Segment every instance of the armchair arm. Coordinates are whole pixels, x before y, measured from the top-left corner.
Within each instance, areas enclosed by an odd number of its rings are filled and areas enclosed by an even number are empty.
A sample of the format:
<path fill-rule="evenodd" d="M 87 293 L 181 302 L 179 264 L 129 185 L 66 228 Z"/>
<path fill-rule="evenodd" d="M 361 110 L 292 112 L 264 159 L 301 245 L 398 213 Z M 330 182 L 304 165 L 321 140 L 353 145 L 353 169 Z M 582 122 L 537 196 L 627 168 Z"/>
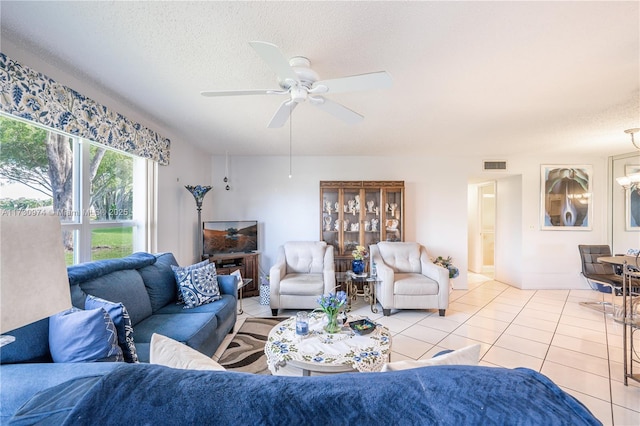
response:
<path fill-rule="evenodd" d="M 425 276 L 434 280 L 438 283 L 439 290 L 438 292 L 439 306 L 447 307 L 449 298 L 449 285 L 450 287 L 449 273 L 448 269 L 437 265 L 433 263 L 427 254 L 426 250 L 423 246 L 421 249 L 421 260 L 422 274 Z"/>
<path fill-rule="evenodd" d="M 285 258 L 284 249 L 281 245 L 278 250 L 278 254 L 276 262 L 270 269 L 269 277 L 270 285 L 270 303 L 272 307 L 279 307 L 278 299 L 280 292 L 279 288 L 281 279 L 286 275 L 286 263 Z"/>
<path fill-rule="evenodd" d="M 324 257 L 323 272 L 324 290 L 323 294 L 327 294 L 331 292 L 335 292 L 336 284 L 335 270 L 334 257 L 334 246 L 327 246 Z"/>
<path fill-rule="evenodd" d="M 377 291 L 376 297 L 381 303 L 383 307 L 390 306 L 393 302 L 393 291 L 395 278 L 395 274 L 392 268 L 385 264 L 376 245 L 371 245 L 370 250 L 371 262 L 376 264 L 377 279 L 381 282 L 380 287 L 380 291 Z"/>

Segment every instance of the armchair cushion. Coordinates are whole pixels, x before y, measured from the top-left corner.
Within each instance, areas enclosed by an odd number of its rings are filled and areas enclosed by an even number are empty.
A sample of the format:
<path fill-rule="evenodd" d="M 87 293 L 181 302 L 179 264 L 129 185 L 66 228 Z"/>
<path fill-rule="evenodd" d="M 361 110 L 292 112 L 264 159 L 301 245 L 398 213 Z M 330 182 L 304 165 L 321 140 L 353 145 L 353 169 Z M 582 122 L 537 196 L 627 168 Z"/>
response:
<path fill-rule="evenodd" d="M 395 273 L 394 292 L 396 294 L 411 295 L 434 294 L 438 294 L 439 286 L 437 282 L 430 278 L 418 273 Z"/>
<path fill-rule="evenodd" d="M 281 294 L 298 295 L 320 295 L 324 293 L 324 289 L 323 274 L 288 274 L 280 283 L 280 290 Z"/>
<path fill-rule="evenodd" d="M 385 264 L 391 268 L 395 272 L 402 272 L 421 273 L 420 246 L 418 243 L 412 243 L 408 242 L 404 243 L 394 243 L 382 242 L 377 244 L 380 255 Z"/>
<path fill-rule="evenodd" d="M 324 263 L 324 259 L 326 248 L 326 243 L 317 241 L 311 242 L 295 241 L 297 242 L 288 242 L 283 245 L 287 269 L 286 267 L 286 274 L 296 273 L 300 274 L 319 273 L 323 273 Z"/>

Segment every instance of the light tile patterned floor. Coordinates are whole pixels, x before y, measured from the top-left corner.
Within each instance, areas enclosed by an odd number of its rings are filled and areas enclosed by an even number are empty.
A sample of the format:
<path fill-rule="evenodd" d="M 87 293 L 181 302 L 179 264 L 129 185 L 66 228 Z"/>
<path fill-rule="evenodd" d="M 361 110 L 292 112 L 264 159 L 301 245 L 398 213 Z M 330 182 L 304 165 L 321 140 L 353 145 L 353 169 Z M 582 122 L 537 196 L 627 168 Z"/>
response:
<path fill-rule="evenodd" d="M 429 358 L 443 349 L 457 349 L 473 343 L 482 343 L 480 366 L 527 367 L 545 374 L 565 390 L 585 404 L 605 425 L 640 425 L 640 384 L 630 379 L 628 387 L 623 384 L 623 370 L 622 327 L 609 317 L 579 305 L 579 301 L 610 300 L 611 296 L 591 290 L 520 290 L 480 275 L 469 274 L 469 290 L 454 290 L 451 294 L 450 306 L 445 317 L 439 317 L 436 310 L 411 310 L 393 311 L 390 317 L 384 317 L 381 312 L 374 315 L 360 297 L 354 306 L 354 313 L 368 317 L 388 327 L 393 335 L 392 360 Z M 239 317 L 236 330 L 247 317 L 266 317 L 272 315 L 269 306 L 260 305 L 257 297 L 243 299 L 244 314 Z M 280 316 L 293 315 L 296 311 L 280 311 Z M 636 340 L 636 345 L 640 348 L 640 341 Z"/>

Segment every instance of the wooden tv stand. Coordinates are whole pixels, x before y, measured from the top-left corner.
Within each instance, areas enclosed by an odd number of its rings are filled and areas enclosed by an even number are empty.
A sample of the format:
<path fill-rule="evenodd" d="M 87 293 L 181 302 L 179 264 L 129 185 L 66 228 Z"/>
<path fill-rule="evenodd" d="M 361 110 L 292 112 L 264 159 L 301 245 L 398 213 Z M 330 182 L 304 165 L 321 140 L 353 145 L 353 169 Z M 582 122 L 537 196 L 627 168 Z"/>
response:
<path fill-rule="evenodd" d="M 255 252 L 249 253 L 234 253 L 214 255 L 208 256 L 204 255 L 202 259 L 215 263 L 217 274 L 222 275 L 226 275 L 231 274 L 234 270 L 239 270 L 243 278 L 249 278 L 253 281 L 243 289 L 243 297 L 259 296 L 259 266 L 258 259 L 259 253 Z"/>

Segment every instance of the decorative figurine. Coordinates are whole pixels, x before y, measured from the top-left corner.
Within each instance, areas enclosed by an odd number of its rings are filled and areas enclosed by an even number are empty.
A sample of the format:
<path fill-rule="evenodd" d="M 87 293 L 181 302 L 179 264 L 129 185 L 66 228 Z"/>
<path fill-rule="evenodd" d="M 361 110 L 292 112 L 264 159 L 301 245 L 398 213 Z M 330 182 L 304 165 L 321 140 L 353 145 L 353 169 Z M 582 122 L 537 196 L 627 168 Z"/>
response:
<path fill-rule="evenodd" d="M 339 202 L 335 202 L 335 212 L 339 212 Z"/>
<path fill-rule="evenodd" d="M 359 231 L 359 224 L 357 221 L 356 223 L 352 223 L 350 226 L 350 230 L 354 232 Z"/>
<path fill-rule="evenodd" d="M 378 226 L 379 220 L 374 218 L 374 219 L 371 220 L 371 231 L 376 232 L 378 231 Z M 376 208 L 377 210 L 377 207 Z"/>
<path fill-rule="evenodd" d="M 355 215 L 355 200 L 348 200 L 348 212 L 349 212 Z"/>
<path fill-rule="evenodd" d="M 392 203 L 390 204 L 391 216 L 394 217 L 396 216 L 396 213 L 395 215 L 398 206 L 397 203 Z"/>
<path fill-rule="evenodd" d="M 355 212 L 358 213 L 360 212 L 360 197 L 359 195 L 355 195 Z"/>
<path fill-rule="evenodd" d="M 377 205 L 374 209 L 375 215 L 378 216 L 379 216 L 379 208 Z"/>
<path fill-rule="evenodd" d="M 368 213 L 372 213 L 374 212 L 373 208 L 375 203 L 374 202 L 373 200 L 369 200 L 368 202 L 367 200 L 367 209 Z"/>
<path fill-rule="evenodd" d="M 365 231 L 370 231 L 371 229 L 371 225 L 370 221 L 364 221 L 364 225 Z"/>
<path fill-rule="evenodd" d="M 349 227 L 349 220 L 345 219 L 343 222 L 343 231 L 348 231 Z"/>
<path fill-rule="evenodd" d="M 334 223 L 334 229 L 335 231 L 339 231 L 340 229 L 340 220 L 338 219 L 336 219 Z"/>
<path fill-rule="evenodd" d="M 332 203 L 330 201 L 326 201 L 325 203 L 326 207 L 326 212 L 330 214 L 332 213 Z"/>
<path fill-rule="evenodd" d="M 327 231 L 331 231 L 331 222 L 332 218 L 330 216 L 326 216 L 324 217 L 325 229 Z"/>

